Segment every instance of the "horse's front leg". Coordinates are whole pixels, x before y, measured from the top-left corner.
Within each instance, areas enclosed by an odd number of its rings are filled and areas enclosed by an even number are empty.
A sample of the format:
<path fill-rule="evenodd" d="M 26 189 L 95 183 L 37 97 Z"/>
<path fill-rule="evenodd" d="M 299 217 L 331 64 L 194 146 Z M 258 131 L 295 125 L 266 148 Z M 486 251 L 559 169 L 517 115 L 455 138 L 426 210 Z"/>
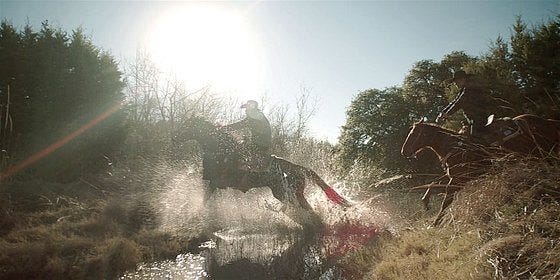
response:
<path fill-rule="evenodd" d="M 203 204 L 207 204 L 207 202 L 208 202 L 215 191 L 216 188 L 213 186 L 211 180 L 204 180 L 203 187 Z"/>
<path fill-rule="evenodd" d="M 304 195 L 305 184 L 305 180 L 298 180 L 295 184 L 296 193 L 296 198 L 299 204 L 304 210 L 308 210 L 308 211 L 312 210 L 312 208 L 306 199 Z"/>
<path fill-rule="evenodd" d="M 449 186 L 453 180 L 452 178 L 451 178 L 448 183 L 446 189 L 444 198 L 441 205 L 440 210 L 432 226 L 436 226 L 440 224 L 444 214 L 445 209 L 451 204 L 454 198 L 455 190 L 450 190 Z"/>
<path fill-rule="evenodd" d="M 217 188 L 215 185 L 216 183 L 211 180 L 203 180 L 203 194 L 202 198 L 203 206 L 206 210 L 205 211 L 205 219 L 207 222 L 207 229 L 208 233 L 209 233 L 219 230 L 219 221 L 216 207 L 215 202 L 211 199 L 213 195 Z"/>
<path fill-rule="evenodd" d="M 429 203 L 432 193 L 432 188 L 428 187 L 425 192 L 422 198 L 421 199 L 422 202 L 426 211 L 430 210 Z"/>
<path fill-rule="evenodd" d="M 454 198 L 454 193 L 447 191 L 446 193 L 439 212 L 433 224 L 433 226 L 437 226 L 440 224 L 444 214 L 445 209 L 451 204 Z"/>

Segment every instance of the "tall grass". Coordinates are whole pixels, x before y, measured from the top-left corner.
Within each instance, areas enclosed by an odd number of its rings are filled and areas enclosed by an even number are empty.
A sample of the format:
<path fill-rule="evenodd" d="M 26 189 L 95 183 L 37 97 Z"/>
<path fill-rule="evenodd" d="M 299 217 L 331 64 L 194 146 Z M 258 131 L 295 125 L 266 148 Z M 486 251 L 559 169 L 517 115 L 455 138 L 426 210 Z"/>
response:
<path fill-rule="evenodd" d="M 69 184 L 48 183 L 37 180 L 32 182 L 14 182 L 3 184 L 0 188 L 0 224 L 3 228 L 0 232 L 0 279 L 112 279 L 135 267 L 139 262 L 169 258 L 174 258 L 178 252 L 187 251 L 193 238 L 201 234 L 195 230 L 191 230 L 191 235 L 175 236 L 170 232 L 160 230 L 152 221 L 157 220 L 157 214 L 151 205 L 124 192 L 125 186 L 107 185 L 101 181 L 89 182 L 82 181 Z"/>
<path fill-rule="evenodd" d="M 459 193 L 446 215 L 444 225 L 435 229 L 428 226 L 430 220 L 420 219 L 411 227 L 392 236 L 385 237 L 355 253 L 346 257 L 341 263 L 353 269 L 355 279 L 532 279 L 558 279 L 560 275 L 560 247 L 558 243 L 560 235 L 560 166 L 558 162 L 542 160 L 530 160 L 511 156 L 495 161 L 492 171 L 487 175 L 471 182 Z"/>

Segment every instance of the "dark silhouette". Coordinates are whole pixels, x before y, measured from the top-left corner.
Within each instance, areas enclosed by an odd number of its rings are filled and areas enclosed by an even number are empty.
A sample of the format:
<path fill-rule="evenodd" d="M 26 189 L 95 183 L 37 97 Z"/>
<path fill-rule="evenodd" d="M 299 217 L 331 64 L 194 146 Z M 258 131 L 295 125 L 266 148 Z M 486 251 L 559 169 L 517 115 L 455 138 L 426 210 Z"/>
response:
<path fill-rule="evenodd" d="M 270 167 L 271 144 L 272 140 L 270 123 L 264 114 L 259 110 L 257 101 L 250 100 L 241 106 L 245 111 L 246 116 L 243 120 L 223 127 L 221 128 L 227 131 L 238 131 L 244 136 L 248 134 L 247 141 L 243 142 L 246 153 L 242 154 L 244 159 L 241 163 L 239 167 L 242 170 L 263 171 L 267 171 Z"/>
<path fill-rule="evenodd" d="M 475 144 L 465 137 L 454 132 L 435 125 L 421 122 L 417 122 L 413 126 L 402 147 L 401 152 L 404 156 L 411 157 L 426 148 L 430 149 L 437 155 L 448 178 L 448 182 L 442 185 L 427 185 L 427 191 L 422 199 L 426 206 L 434 188 L 439 188 L 444 190 L 445 196 L 438 214 L 433 225 L 438 225 L 441 221 L 445 209 L 450 205 L 453 200 L 454 194 L 467 182 L 475 178 L 484 173 L 491 164 L 491 158 L 494 156 L 484 146 Z"/>
<path fill-rule="evenodd" d="M 469 134 L 478 140 L 483 141 L 484 137 L 487 133 L 486 123 L 489 116 L 492 115 L 494 108 L 494 103 L 488 92 L 475 82 L 473 75 L 465 73 L 467 72 L 460 70 L 453 74 L 452 78 L 450 81 L 454 83 L 461 89 L 456 98 L 443 109 L 435 121 L 440 122 L 445 120 L 459 110 L 462 110 L 470 128 Z"/>
<path fill-rule="evenodd" d="M 243 160 L 242 156 L 237 146 L 238 144 L 229 133 L 202 119 L 192 118 L 187 123 L 181 130 L 179 137 L 181 141 L 194 140 L 198 142 L 203 152 L 203 179 L 209 180 L 209 192 L 206 197 L 210 196 L 212 192 L 218 188 L 233 188 L 245 192 L 253 188 L 264 187 L 270 188 L 274 197 L 286 205 L 294 205 L 311 213 L 312 209 L 304 195 L 304 189 L 306 185 L 306 179 L 310 179 L 323 190 L 329 199 L 339 205 L 348 206 L 348 201 L 339 195 L 330 187 L 311 169 L 298 165 L 276 156 L 270 156 L 271 168 L 265 172 L 256 172 L 249 170 L 238 170 L 239 162 Z"/>

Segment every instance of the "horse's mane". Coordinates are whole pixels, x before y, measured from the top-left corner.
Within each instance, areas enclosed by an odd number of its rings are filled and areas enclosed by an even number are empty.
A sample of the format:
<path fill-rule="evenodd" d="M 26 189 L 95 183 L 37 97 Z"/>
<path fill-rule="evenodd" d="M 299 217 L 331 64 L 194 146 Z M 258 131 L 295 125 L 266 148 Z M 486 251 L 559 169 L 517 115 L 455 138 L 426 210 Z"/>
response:
<path fill-rule="evenodd" d="M 431 127 L 436 129 L 440 131 L 439 132 L 454 138 L 458 140 L 459 141 L 465 142 L 466 141 L 471 142 L 468 137 L 450 129 L 445 128 L 439 125 L 434 123 L 418 122 L 414 124 L 417 125 L 423 125 Z"/>
<path fill-rule="evenodd" d="M 445 128 L 437 124 L 433 123 L 422 122 L 418 122 L 413 125 L 418 125 L 420 124 L 437 128 L 443 132 L 448 134 L 455 135 L 461 135 L 456 132 L 452 130 Z"/>
<path fill-rule="evenodd" d="M 211 142 L 215 142 L 214 144 L 218 146 L 224 146 L 231 147 L 236 145 L 237 143 L 232 135 L 223 130 L 218 129 L 218 126 L 213 123 L 202 117 L 192 117 L 185 120 L 183 126 L 184 129 L 188 130 L 190 134 L 199 136 L 205 139 L 201 139 L 207 143 Z"/>

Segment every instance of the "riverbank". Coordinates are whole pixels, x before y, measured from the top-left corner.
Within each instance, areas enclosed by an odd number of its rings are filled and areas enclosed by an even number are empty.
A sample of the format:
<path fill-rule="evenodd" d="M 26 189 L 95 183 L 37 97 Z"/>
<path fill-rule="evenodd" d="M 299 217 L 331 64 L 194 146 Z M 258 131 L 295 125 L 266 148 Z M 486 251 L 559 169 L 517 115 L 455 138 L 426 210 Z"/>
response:
<path fill-rule="evenodd" d="M 188 232 L 178 236 L 161 230 L 156 226 L 159 218 L 150 202 L 137 193 L 133 194 L 127 186 L 113 179 L 91 178 L 82 178 L 78 181 L 66 184 L 45 182 L 40 180 L 14 181 L 2 184 L 0 188 L 0 278 L 5 279 L 114 279 L 128 270 L 135 269 L 138 263 L 175 258 L 178 253 L 188 251 L 193 246 L 198 246 L 196 237 L 201 235 L 201 228 L 193 225 Z"/>
<path fill-rule="evenodd" d="M 346 257 L 342 262 L 356 271 L 360 272 L 358 279 L 545 279 L 556 279 L 560 274 L 560 207 L 560 167 L 557 163 L 528 161 L 517 158 L 505 158 L 495 163 L 492 171 L 487 175 L 469 183 L 458 194 L 445 217 L 443 225 L 438 227 L 430 227 L 432 220 L 424 219 L 416 220 L 412 226 L 402 231 L 396 236 L 382 238 L 357 252 Z M 437 207 L 440 200 L 432 202 L 432 207 Z"/>

